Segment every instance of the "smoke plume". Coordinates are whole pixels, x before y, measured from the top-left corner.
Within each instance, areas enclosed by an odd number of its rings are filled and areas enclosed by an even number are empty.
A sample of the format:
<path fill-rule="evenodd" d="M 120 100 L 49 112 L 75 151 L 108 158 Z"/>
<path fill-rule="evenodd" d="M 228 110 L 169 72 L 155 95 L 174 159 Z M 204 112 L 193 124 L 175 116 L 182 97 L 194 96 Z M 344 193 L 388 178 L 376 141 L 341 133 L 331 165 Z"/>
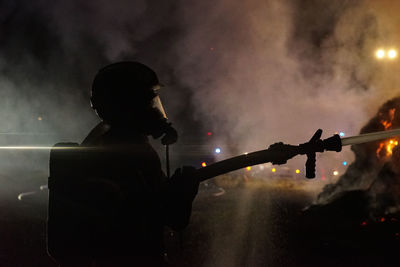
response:
<path fill-rule="evenodd" d="M 400 171 L 398 167 L 400 151 L 398 145 L 398 138 L 394 137 L 387 140 L 380 140 L 370 143 L 355 145 L 351 148 L 355 155 L 355 160 L 348 168 L 346 172 L 342 175 L 336 183 L 325 186 L 323 192 L 319 194 L 318 199 L 319 203 L 325 203 L 335 198 L 340 193 L 344 191 L 357 190 L 363 190 L 369 193 L 374 201 L 372 203 L 375 209 L 385 209 L 389 207 L 396 207 L 400 205 L 398 195 L 400 183 L 399 176 Z M 360 134 L 392 129 L 396 129 L 400 127 L 400 118 L 398 110 L 400 109 L 400 98 L 398 97 L 384 103 L 379 109 L 377 113 L 361 130 Z"/>
<path fill-rule="evenodd" d="M 184 137 L 194 132 L 213 131 L 215 136 L 214 142 L 225 149 L 224 157 L 252 150 L 261 149 L 274 142 L 300 143 L 306 141 L 317 128 L 323 128 L 327 136 L 340 130 L 354 135 L 381 102 L 398 94 L 396 73 L 398 68 L 395 62 L 378 62 L 373 55 L 376 48 L 394 46 L 398 41 L 396 26 L 399 22 L 394 15 L 399 6 L 391 1 L 346 1 L 265 1 L 255 0 L 236 2 L 223 0 L 211 1 L 133 1 L 119 0 L 112 3 L 105 1 L 4 1 L 0 2 L 1 17 L 0 70 L 1 99 L 0 114 L 2 132 L 19 134 L 22 138 L 13 141 L 21 143 L 42 143 L 51 144 L 61 140 L 81 141 L 98 120 L 89 107 L 89 88 L 94 75 L 101 66 L 119 60 L 138 60 L 154 68 L 167 88 L 162 94 L 169 117 Z M 298 166 L 304 163 L 293 159 L 291 164 Z M 10 138 L 2 138 L 4 144 L 8 144 Z M 342 155 L 351 157 L 349 150 Z M 35 137 L 27 138 L 33 133 Z"/>

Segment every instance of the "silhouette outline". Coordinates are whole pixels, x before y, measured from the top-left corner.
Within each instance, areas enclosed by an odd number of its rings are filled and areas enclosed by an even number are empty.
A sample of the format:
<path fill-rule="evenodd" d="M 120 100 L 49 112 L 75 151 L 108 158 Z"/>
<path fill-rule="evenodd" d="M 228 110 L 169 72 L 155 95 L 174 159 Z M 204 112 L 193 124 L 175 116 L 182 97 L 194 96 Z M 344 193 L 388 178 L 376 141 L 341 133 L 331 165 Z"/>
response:
<path fill-rule="evenodd" d="M 140 62 L 126 61 L 112 64 L 100 69 L 93 82 L 91 100 L 91 105 L 102 121 L 92 130 L 80 145 L 73 143 L 57 143 L 50 154 L 48 237 L 48 253 L 62 266 L 165 266 L 163 240 L 163 228 L 165 224 L 175 230 L 183 229 L 188 225 L 193 201 L 198 191 L 199 181 L 194 174 L 195 168 L 187 166 L 177 169 L 169 180 L 162 171 L 159 156 L 149 143 L 148 136 L 160 139 L 165 146 L 177 142 L 177 132 L 168 121 L 157 92 L 161 85 L 154 71 Z M 69 150 L 55 149 L 61 146 L 77 147 Z"/>

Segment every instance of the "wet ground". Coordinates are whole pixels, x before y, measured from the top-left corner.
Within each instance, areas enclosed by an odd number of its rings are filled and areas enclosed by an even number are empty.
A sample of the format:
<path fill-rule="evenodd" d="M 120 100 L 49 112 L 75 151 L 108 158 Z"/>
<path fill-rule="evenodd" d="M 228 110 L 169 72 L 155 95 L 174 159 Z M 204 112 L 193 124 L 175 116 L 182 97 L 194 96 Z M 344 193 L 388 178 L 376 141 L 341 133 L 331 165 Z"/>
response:
<path fill-rule="evenodd" d="M 167 232 L 166 238 L 170 261 L 176 266 L 335 266 L 398 266 L 397 256 L 400 246 L 399 236 L 400 226 L 396 217 L 386 218 L 384 222 L 367 221 L 364 226 L 364 216 L 358 212 L 356 202 L 360 199 L 356 195 L 336 207 L 317 209 L 304 213 L 302 209 L 313 201 L 309 193 L 295 186 L 278 186 L 260 182 L 254 183 L 248 182 L 239 186 L 224 188 L 224 193 L 217 189 L 201 191 L 195 201 L 190 227 L 180 233 Z M 46 191 L 38 188 L 47 181 L 46 175 L 42 173 L 28 174 L 21 172 L 0 176 L 0 266 L 56 266 L 46 255 L 45 243 Z M 36 194 L 29 195 L 18 200 L 18 193 L 36 191 Z M 342 212 L 343 205 L 347 206 L 346 212 Z"/>

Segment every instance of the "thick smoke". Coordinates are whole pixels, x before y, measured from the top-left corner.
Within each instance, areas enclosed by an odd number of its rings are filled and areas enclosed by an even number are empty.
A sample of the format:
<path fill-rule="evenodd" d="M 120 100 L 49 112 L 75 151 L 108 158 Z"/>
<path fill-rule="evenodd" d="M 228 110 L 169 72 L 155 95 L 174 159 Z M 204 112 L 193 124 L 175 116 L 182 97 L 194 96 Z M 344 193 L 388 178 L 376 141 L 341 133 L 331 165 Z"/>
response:
<path fill-rule="evenodd" d="M 228 148 L 235 144 L 237 149 L 234 153 L 258 149 L 276 141 L 294 143 L 305 142 L 317 127 L 325 130 L 325 136 L 342 130 L 348 134 L 357 134 L 366 120 L 383 101 L 398 94 L 396 87 L 396 66 L 390 62 L 377 62 L 374 56 L 375 49 L 382 46 L 389 47 L 396 43 L 394 37 L 396 32 L 389 29 L 384 9 L 375 9 L 374 3 L 363 1 L 249 1 L 237 3 L 226 1 L 215 1 L 183 7 L 186 15 L 183 21 L 190 30 L 175 47 L 176 53 L 184 56 L 184 60 L 178 61 L 178 72 L 188 87 L 195 91 L 193 97 L 198 117 L 215 130 Z M 340 159 L 326 155 L 329 159 L 327 165 L 340 164 Z M 342 155 L 342 159 L 351 157 L 347 150 Z M 305 164 L 294 159 L 293 165 Z"/>
<path fill-rule="evenodd" d="M 355 155 L 355 160 L 348 168 L 346 172 L 342 175 L 336 183 L 327 185 L 318 197 L 318 201 L 322 203 L 328 202 L 336 197 L 341 191 L 360 190 L 368 191 L 374 197 L 380 194 L 390 196 L 397 197 L 398 193 L 399 179 L 399 172 L 398 167 L 400 151 L 396 143 L 398 139 L 393 137 L 391 146 L 388 140 L 381 140 L 365 144 L 353 145 L 352 150 Z M 398 97 L 386 102 L 361 130 L 361 134 L 385 130 L 385 128 L 390 129 L 396 129 L 400 127 L 400 117 L 399 113 L 400 105 L 400 98 Z M 388 145 L 390 148 L 390 154 L 387 149 Z M 400 203 L 396 200 L 398 206 Z"/>
<path fill-rule="evenodd" d="M 1 132 L 0 139 L 1 145 L 51 145 L 57 142 L 66 140 L 80 142 L 91 128 L 99 121 L 90 107 L 89 98 L 91 82 L 97 70 L 105 64 L 121 59 L 133 59 L 156 64 L 162 51 L 155 50 L 154 57 L 149 49 L 138 52 L 145 41 L 166 28 L 162 24 L 168 15 L 155 8 L 154 4 L 144 1 L 121 1 L 112 5 L 97 1 L 17 1 L 0 1 L 1 14 L 0 31 L 2 36 L 0 46 L 0 74 L 1 96 L 0 114 Z M 2 167 L 33 168 L 46 169 L 48 152 L 31 153 L 19 152 L 2 152 Z M 164 11 L 168 11 L 168 5 L 163 5 Z M 152 4 L 153 8 L 148 12 Z"/>
<path fill-rule="evenodd" d="M 174 0 L 170 1 L 144 0 L 85 1 L 71 0 L 67 1 L 55 0 L 20 1 L 0 0 L 0 122 L 1 128 L 0 145 L 25 144 L 51 145 L 63 140 L 80 142 L 91 128 L 99 121 L 89 106 L 89 91 L 92 79 L 99 68 L 116 60 L 137 60 L 154 68 L 167 88 L 161 94 L 169 117 L 181 134 L 181 140 L 194 133 L 213 131 L 213 142 L 222 147 L 223 157 L 264 148 L 274 142 L 303 143 L 319 128 L 325 129 L 325 137 L 342 130 L 349 135 L 356 134 L 381 103 L 398 94 L 398 67 L 395 62 L 378 62 L 373 55 L 376 48 L 395 46 L 398 42 L 399 19 L 397 15 L 400 5 L 394 1 L 352 0 L 281 0 L 253 0 L 239 1 L 217 0 Z M 6 165 L 16 168 L 47 169 L 48 153 L 1 152 L 1 173 Z M 238 241 L 246 234 L 243 228 L 248 228 L 247 213 L 252 210 L 248 196 L 241 203 L 235 228 Z M 324 164 L 318 159 L 318 167 L 327 169 L 353 154 L 348 150 L 338 156 L 334 153 L 323 155 Z M 288 162 L 297 168 L 304 165 L 304 157 Z M 219 263 L 236 263 L 229 256 L 218 258 Z M 242 249 L 235 240 L 231 245 L 233 253 L 239 253 Z M 171 150 L 178 154 L 183 145 L 178 143 Z M 11 188 L 13 183 L 2 183 L 2 188 Z"/>
<path fill-rule="evenodd" d="M 382 101 L 399 94 L 394 86 L 397 82 L 396 67 L 394 63 L 377 62 L 373 55 L 376 47 L 396 44 L 396 26 L 399 22 L 387 16 L 399 8 L 389 1 L 380 1 L 379 5 L 372 1 L 265 1 L 255 0 L 236 2 L 222 0 L 212 1 L 115 1 L 111 4 L 106 1 L 43 1 L 0 1 L 1 25 L 0 62 L 2 93 L 0 116 L 3 132 L 47 134 L 44 140 L 31 140 L 23 135 L 18 142 L 37 142 L 51 144 L 62 139 L 80 141 L 98 120 L 88 105 L 90 83 L 98 68 L 110 62 L 127 59 L 140 61 L 153 67 L 168 88 L 162 94 L 170 118 L 184 135 L 194 129 L 215 132 L 215 142 L 227 149 L 225 156 L 263 148 L 276 141 L 295 143 L 305 142 L 318 127 L 324 129 L 326 136 L 342 130 L 349 134 L 355 134 L 371 113 Z M 300 165 L 295 159 L 292 164 Z"/>

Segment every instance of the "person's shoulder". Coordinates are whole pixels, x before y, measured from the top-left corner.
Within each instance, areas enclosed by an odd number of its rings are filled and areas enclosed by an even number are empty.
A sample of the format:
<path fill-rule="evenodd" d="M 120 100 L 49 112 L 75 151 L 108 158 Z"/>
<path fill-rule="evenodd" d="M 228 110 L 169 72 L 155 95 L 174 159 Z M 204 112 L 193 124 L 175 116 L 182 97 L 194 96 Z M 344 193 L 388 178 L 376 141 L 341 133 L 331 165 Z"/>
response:
<path fill-rule="evenodd" d="M 103 122 L 100 122 L 91 130 L 87 136 L 83 141 L 81 144 L 81 146 L 90 146 L 97 145 L 102 142 L 101 141 L 106 133 L 110 130 L 110 126 L 107 124 Z"/>

